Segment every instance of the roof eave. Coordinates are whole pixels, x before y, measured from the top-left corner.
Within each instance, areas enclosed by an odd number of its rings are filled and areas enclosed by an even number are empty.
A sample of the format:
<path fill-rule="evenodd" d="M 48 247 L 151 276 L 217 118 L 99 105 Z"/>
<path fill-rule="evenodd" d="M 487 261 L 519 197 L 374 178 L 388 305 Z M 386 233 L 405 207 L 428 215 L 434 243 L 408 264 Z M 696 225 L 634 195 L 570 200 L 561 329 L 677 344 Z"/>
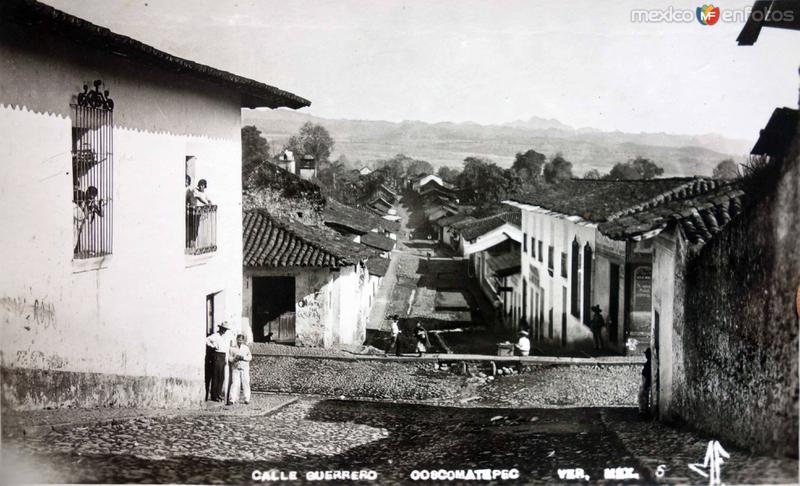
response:
<path fill-rule="evenodd" d="M 132 38 L 115 32 L 45 4 L 31 0 L 4 0 L 0 5 L 0 18 L 7 22 L 14 23 L 28 29 L 83 43 L 90 41 L 92 48 L 106 52 L 110 55 L 151 65 L 177 74 L 190 76 L 232 90 L 241 94 L 241 107 L 253 108 L 262 107 L 272 108 L 285 107 L 295 109 L 310 106 L 310 101 L 294 94 L 263 83 L 170 54 Z"/>

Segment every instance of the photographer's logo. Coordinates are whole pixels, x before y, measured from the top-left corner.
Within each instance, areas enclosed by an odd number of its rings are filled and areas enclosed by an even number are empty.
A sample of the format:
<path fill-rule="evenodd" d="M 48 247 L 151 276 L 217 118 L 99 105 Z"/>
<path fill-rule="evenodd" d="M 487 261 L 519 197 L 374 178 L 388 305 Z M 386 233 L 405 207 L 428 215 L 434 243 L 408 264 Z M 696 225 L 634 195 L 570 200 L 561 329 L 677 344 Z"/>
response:
<path fill-rule="evenodd" d="M 709 486 L 721 485 L 721 467 L 725 460 L 731 457 L 722 447 L 718 441 L 713 441 L 709 441 L 703 463 L 692 463 L 688 464 L 689 468 L 698 474 L 709 479 Z"/>
<path fill-rule="evenodd" d="M 708 5 L 704 5 L 696 8 L 696 16 L 698 21 L 703 25 L 713 25 L 719 21 L 720 17 L 720 11 L 719 7 L 714 7 L 712 3 Z"/>

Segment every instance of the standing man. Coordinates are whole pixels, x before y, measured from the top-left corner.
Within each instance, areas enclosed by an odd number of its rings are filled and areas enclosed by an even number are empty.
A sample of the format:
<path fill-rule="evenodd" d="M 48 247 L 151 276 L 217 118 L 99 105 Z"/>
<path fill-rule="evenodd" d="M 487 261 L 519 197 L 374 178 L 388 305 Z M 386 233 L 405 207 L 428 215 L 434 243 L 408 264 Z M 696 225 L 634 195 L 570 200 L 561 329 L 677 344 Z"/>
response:
<path fill-rule="evenodd" d="M 593 336 L 595 350 L 603 350 L 604 346 L 602 338 L 602 328 L 605 326 L 605 322 L 601 314 L 601 309 L 598 304 L 591 308 L 593 315 L 590 322 L 590 326 Z"/>
<path fill-rule="evenodd" d="M 420 321 L 418 321 L 415 328 L 416 348 L 419 358 L 427 351 L 426 345 L 430 346 L 428 339 L 428 335 L 426 329 L 422 325 Z"/>
<path fill-rule="evenodd" d="M 399 335 L 401 332 L 398 325 L 399 316 L 393 315 L 389 317 L 391 328 L 391 342 L 390 346 L 387 351 L 387 355 L 391 352 L 392 348 L 394 348 L 396 356 L 400 356 Z"/>
<path fill-rule="evenodd" d="M 245 405 L 249 404 L 251 396 L 250 384 L 249 363 L 252 359 L 252 355 L 250 349 L 245 343 L 246 339 L 242 333 L 236 336 L 236 346 L 230 348 L 230 367 L 231 385 L 227 404 L 230 405 L 236 404 L 239 398 L 240 389 L 243 389 L 243 402 Z"/>
<path fill-rule="evenodd" d="M 646 360 L 642 370 L 642 378 L 640 387 L 638 400 L 639 404 L 639 415 L 644 418 L 649 418 L 650 414 L 650 399 L 652 378 L 651 373 L 652 365 L 651 354 L 651 348 L 648 347 L 644 352 Z"/>
<path fill-rule="evenodd" d="M 225 400 L 225 392 L 224 387 L 227 358 L 230 350 L 230 337 L 227 332 L 229 328 L 227 322 L 223 321 L 218 327 L 217 333 L 208 336 L 206 340 L 206 345 L 213 349 L 213 371 L 211 379 L 211 401 L 222 402 Z"/>

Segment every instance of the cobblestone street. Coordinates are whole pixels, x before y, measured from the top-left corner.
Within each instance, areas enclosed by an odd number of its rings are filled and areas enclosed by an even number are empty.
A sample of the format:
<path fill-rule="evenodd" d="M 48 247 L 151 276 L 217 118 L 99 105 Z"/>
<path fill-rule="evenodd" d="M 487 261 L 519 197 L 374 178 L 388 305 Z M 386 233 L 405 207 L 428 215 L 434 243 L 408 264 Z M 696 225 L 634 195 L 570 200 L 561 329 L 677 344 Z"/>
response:
<path fill-rule="evenodd" d="M 664 482 L 672 478 L 700 485 L 705 480 L 689 470 L 684 462 L 702 462 L 707 440 L 638 418 L 633 409 L 592 408 L 546 409 L 471 408 L 313 399 L 305 398 L 267 416 L 192 414 L 175 417 L 143 417 L 122 422 L 61 429 L 26 438 L 3 438 L 3 469 L 6 482 L 249 483 L 254 470 L 297 471 L 301 481 L 309 471 L 375 469 L 380 484 L 410 482 L 411 471 L 425 469 L 519 469 L 519 483 L 559 483 L 559 469 L 582 468 L 592 481 L 601 480 L 606 467 L 631 467 L 640 475 L 640 483 Z M 722 478 L 725 483 L 797 482 L 797 461 L 757 458 L 724 444 L 731 457 L 722 467 Z M 661 479 L 657 476 L 658 466 L 664 464 L 666 473 Z"/>

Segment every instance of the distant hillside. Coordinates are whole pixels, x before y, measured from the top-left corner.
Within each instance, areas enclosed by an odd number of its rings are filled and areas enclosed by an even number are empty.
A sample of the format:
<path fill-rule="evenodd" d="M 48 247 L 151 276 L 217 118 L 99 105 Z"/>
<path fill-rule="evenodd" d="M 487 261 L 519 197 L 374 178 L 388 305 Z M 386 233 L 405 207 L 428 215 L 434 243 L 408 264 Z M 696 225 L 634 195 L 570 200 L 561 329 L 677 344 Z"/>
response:
<path fill-rule="evenodd" d="M 550 157 L 559 151 L 574 164 L 574 173 L 579 176 L 592 168 L 606 173 L 614 164 L 639 156 L 650 158 L 665 168 L 665 176 L 709 175 L 716 164 L 727 157 L 741 162 L 752 147 L 751 141 L 728 139 L 718 135 L 691 136 L 656 133 L 640 133 L 604 132 L 589 128 L 574 129 L 556 120 L 536 118 L 499 125 L 481 125 L 474 123 L 428 123 L 416 121 L 393 122 L 381 121 L 328 119 L 282 109 L 278 110 L 243 110 L 243 124 L 257 126 L 272 145 L 278 148 L 307 121 L 325 126 L 336 141 L 333 159 L 344 153 L 351 162 L 359 160 L 366 164 L 401 153 L 431 162 L 435 166 L 460 167 L 464 158 L 470 156 L 486 157 L 504 167 L 510 166 L 516 153 L 534 149 Z"/>

